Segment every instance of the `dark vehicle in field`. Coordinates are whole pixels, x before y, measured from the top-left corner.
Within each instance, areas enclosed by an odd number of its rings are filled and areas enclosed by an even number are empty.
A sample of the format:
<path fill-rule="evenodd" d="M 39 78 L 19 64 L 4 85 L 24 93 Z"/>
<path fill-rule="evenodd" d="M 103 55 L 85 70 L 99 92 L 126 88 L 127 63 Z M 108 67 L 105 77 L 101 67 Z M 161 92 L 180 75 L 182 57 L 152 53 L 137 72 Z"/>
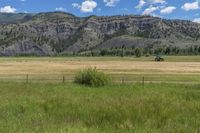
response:
<path fill-rule="evenodd" d="M 164 61 L 164 58 L 160 57 L 161 56 L 156 56 L 155 59 L 156 62 L 160 62 Z"/>

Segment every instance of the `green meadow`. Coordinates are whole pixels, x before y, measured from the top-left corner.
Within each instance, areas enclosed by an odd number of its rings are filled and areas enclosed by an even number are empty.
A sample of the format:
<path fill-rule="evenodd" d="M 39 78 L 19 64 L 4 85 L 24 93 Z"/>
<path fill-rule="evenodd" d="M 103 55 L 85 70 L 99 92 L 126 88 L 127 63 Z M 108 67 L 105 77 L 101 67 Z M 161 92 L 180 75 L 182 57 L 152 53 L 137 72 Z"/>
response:
<path fill-rule="evenodd" d="M 143 57 L 139 58 L 131 57 L 42 57 L 22 57 L 0 58 L 0 133 L 103 133 L 182 133 L 200 133 L 200 56 L 165 56 L 165 62 L 155 62 L 153 57 Z M 113 82 L 108 85 L 101 87 L 92 87 L 74 84 L 72 82 L 76 73 L 81 70 L 85 69 L 90 67 L 94 68 L 111 76 Z"/>
<path fill-rule="evenodd" d="M 41 133 L 98 133 L 102 132 L 109 133 L 123 132 L 132 133 L 196 133 L 200 132 L 200 85 L 163 84 L 146 84 L 143 86 L 140 84 L 114 84 L 97 88 L 78 85 L 71 83 L 34 83 L 0 82 L 0 133 L 26 133 L 30 132 Z"/>

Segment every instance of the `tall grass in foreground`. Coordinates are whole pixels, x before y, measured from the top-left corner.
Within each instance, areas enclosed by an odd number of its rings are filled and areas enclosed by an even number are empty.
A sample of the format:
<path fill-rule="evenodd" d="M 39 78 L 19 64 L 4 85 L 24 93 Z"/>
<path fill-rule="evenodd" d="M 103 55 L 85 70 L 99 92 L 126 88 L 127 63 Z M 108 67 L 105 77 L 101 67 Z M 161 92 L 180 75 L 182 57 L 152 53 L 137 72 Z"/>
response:
<path fill-rule="evenodd" d="M 143 133 L 198 133 L 200 130 L 200 86 L 196 85 L 148 84 L 146 84 L 144 88 L 139 84 L 119 85 L 113 85 L 97 88 L 93 87 L 81 86 L 73 84 L 49 84 L 31 83 L 27 84 L 10 82 L 6 83 L 0 82 L 0 133 L 27 132 L 37 132 L 60 133 L 67 132 L 72 133 L 81 132 L 90 133 L 101 132 L 114 133 L 118 132 Z"/>

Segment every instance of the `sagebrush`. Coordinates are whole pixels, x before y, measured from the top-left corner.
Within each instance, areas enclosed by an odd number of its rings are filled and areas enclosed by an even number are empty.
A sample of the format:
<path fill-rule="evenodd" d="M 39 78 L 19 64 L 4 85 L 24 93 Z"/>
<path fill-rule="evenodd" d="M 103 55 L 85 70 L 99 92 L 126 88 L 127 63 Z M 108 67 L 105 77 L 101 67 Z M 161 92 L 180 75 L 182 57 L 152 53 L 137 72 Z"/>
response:
<path fill-rule="evenodd" d="M 80 84 L 85 85 L 98 87 L 102 86 L 107 85 L 111 82 L 111 78 L 109 76 L 102 72 L 97 70 L 96 68 L 89 68 L 78 72 L 75 76 L 74 82 Z"/>

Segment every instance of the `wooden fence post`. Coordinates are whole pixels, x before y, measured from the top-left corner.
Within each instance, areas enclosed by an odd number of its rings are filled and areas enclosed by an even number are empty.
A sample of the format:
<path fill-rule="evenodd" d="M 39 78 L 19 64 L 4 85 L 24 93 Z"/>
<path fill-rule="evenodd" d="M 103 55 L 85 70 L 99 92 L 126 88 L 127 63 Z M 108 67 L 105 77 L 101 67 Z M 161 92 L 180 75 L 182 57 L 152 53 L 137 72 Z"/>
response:
<path fill-rule="evenodd" d="M 28 77 L 29 79 L 28 75 L 29 76 L 27 73 L 26 78 L 26 83 L 28 83 L 28 79 L 29 81 Z"/>
<path fill-rule="evenodd" d="M 65 78 L 64 74 L 62 79 L 63 83 L 65 82 Z"/>
<path fill-rule="evenodd" d="M 144 88 L 145 82 L 145 77 L 142 77 L 142 84 Z"/>
<path fill-rule="evenodd" d="M 125 80 L 124 76 L 123 78 L 122 76 L 122 84 L 124 84 Z"/>

